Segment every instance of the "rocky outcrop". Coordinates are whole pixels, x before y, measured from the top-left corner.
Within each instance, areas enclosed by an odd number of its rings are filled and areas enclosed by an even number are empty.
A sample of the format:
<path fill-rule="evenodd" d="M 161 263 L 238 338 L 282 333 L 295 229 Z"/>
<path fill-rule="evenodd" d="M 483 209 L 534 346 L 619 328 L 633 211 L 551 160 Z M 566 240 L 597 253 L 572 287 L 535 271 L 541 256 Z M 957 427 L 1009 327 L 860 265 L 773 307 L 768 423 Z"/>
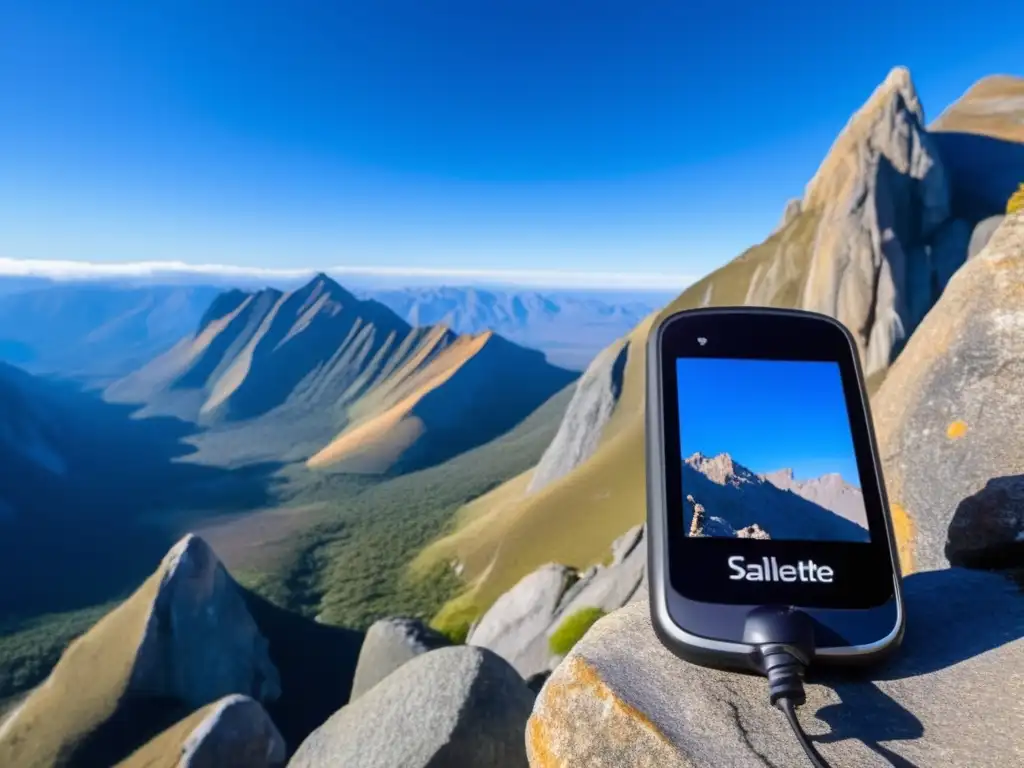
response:
<path fill-rule="evenodd" d="M 527 490 L 528 493 L 534 493 L 567 474 L 588 459 L 596 451 L 604 428 L 611 417 L 621 393 L 629 343 L 623 340 L 607 348 L 595 358 L 577 383 L 576 390 L 554 438 L 535 469 Z"/>
<path fill-rule="evenodd" d="M 525 678 L 552 668 L 551 654 L 544 641 L 544 631 L 551 624 L 563 596 L 576 577 L 570 568 L 562 565 L 548 564 L 529 574 L 503 595 L 486 612 L 467 637 L 468 644 L 489 649 L 508 661 Z"/>
<path fill-rule="evenodd" d="M 992 480 L 1023 475 L 1024 395 L 1019 384 L 1024 376 L 1024 313 L 1021 309 L 1021 287 L 1024 283 L 1024 213 L 1008 216 L 981 253 L 966 263 L 953 277 L 940 300 L 926 317 L 887 376 L 872 405 L 889 496 L 906 528 L 915 531 L 913 550 L 904 553 L 904 567 L 930 569 L 946 566 L 947 537 L 951 553 L 978 549 L 981 527 L 973 529 L 969 543 L 956 541 L 966 533 L 961 523 L 949 528 L 960 503 L 980 492 Z M 995 526 L 986 528 L 995 547 L 1004 539 Z"/>
<path fill-rule="evenodd" d="M 691 516 L 687 536 L 695 538 L 705 537 L 730 538 L 737 536 L 737 530 L 728 522 L 720 517 L 708 515 L 704 506 L 694 500 L 692 495 L 687 495 L 686 500 L 686 510 Z"/>
<path fill-rule="evenodd" d="M 149 742 L 123 762 L 116 768 L 280 768 L 286 762 L 286 745 L 276 727 L 261 705 L 249 697 L 238 695 L 231 695 L 203 708 L 185 720 Z"/>
<path fill-rule="evenodd" d="M 1015 765 L 1024 751 L 1017 686 L 994 683 L 1024 666 L 1024 597 L 1011 582 L 995 574 L 951 569 L 914 575 L 905 580 L 909 621 L 902 650 L 890 662 L 859 677 L 819 671 L 807 685 L 807 704 L 800 709 L 801 720 L 827 761 L 837 766 L 904 765 Z M 765 678 L 708 669 L 682 662 L 661 644 L 651 628 L 647 604 L 635 603 L 599 621 L 553 673 L 537 698 L 527 729 L 528 755 L 533 768 L 581 764 L 598 768 L 648 766 L 689 768 L 803 766 L 806 761 L 782 714 L 769 705 Z"/>
<path fill-rule="evenodd" d="M 428 627 L 420 620 L 407 618 L 387 618 L 376 621 L 368 630 L 361 648 L 353 682 L 350 700 L 354 701 L 401 666 L 417 656 L 450 644 L 446 638 Z"/>
<path fill-rule="evenodd" d="M 951 564 L 970 567 L 993 568 L 1016 568 L 1024 566 L 1024 474 L 992 479 L 979 491 L 963 500 L 957 507 L 950 524 L 945 553 Z"/>
<path fill-rule="evenodd" d="M 243 693 L 261 701 L 272 701 L 280 695 L 279 675 L 269 656 L 268 645 L 250 614 L 239 589 L 208 544 L 200 538 L 190 534 L 173 547 L 163 561 L 161 578 L 135 659 L 128 687 L 134 694 L 177 699 L 191 707 L 201 706 L 231 693 Z"/>
<path fill-rule="evenodd" d="M 642 524 L 633 527 L 616 539 L 611 546 L 612 558 L 611 566 L 616 566 L 623 562 L 633 553 L 643 540 L 644 526 Z"/>
<path fill-rule="evenodd" d="M 467 643 L 489 648 L 510 662 L 524 678 L 531 679 L 546 675 L 561 659 L 550 649 L 550 639 L 566 619 L 581 610 L 597 608 L 606 614 L 637 598 L 646 582 L 646 546 L 644 540 L 644 526 L 638 525 L 626 532 L 613 543 L 611 563 L 607 565 L 594 565 L 579 575 L 565 566 L 549 564 L 528 575 L 496 601 L 470 633 Z"/>
<path fill-rule="evenodd" d="M 613 560 L 609 566 L 594 566 L 580 580 L 579 588 L 563 598 L 544 637 L 549 638 L 565 619 L 586 608 L 597 608 L 606 613 L 612 612 L 636 598 L 646 579 L 646 542 L 644 536 L 644 526 L 640 525 L 630 529 L 613 544 Z"/>
<path fill-rule="evenodd" d="M 155 573 L 129 598 L 68 647 L 46 681 L 34 691 L 0 729 L 0 764 L 30 768 L 58 764 L 113 764 L 133 751 L 146 734 L 156 732 L 186 713 L 232 694 L 243 694 L 267 703 L 280 695 L 279 675 L 269 656 L 267 644 L 247 608 L 241 591 L 205 542 L 189 534 L 170 550 Z"/>
<path fill-rule="evenodd" d="M 950 216 L 950 192 L 940 156 L 924 126 L 924 113 L 907 69 L 895 68 L 862 108 L 851 118 L 805 191 L 804 209 L 819 209 L 821 215 L 801 301 L 803 308 L 835 316 L 853 332 L 861 351 L 867 376 L 885 368 L 916 323 L 914 305 L 929 305 L 932 291 L 927 298 L 913 295 L 911 286 L 931 283 L 927 253 L 937 232 Z M 914 276 L 923 270 L 925 277 Z"/>
<path fill-rule="evenodd" d="M 523 734 L 535 695 L 511 666 L 489 650 L 468 646 L 459 646 L 430 651 L 410 660 L 354 702 L 341 709 L 302 743 L 289 763 L 290 768 L 394 768 L 425 768 L 429 766 L 474 766 L 480 768 L 521 768 L 527 764 Z"/>

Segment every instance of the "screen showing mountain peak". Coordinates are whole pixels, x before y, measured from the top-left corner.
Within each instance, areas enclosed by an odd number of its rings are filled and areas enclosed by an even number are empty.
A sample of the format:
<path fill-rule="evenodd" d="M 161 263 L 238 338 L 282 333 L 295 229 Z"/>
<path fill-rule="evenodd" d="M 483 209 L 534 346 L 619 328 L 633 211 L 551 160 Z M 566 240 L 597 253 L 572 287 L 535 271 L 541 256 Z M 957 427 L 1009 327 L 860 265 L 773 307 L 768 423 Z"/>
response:
<path fill-rule="evenodd" d="M 870 542 L 868 522 L 839 365 L 835 362 L 709 358 L 678 358 L 677 362 L 678 404 L 682 474 L 684 530 L 689 537 Z"/>

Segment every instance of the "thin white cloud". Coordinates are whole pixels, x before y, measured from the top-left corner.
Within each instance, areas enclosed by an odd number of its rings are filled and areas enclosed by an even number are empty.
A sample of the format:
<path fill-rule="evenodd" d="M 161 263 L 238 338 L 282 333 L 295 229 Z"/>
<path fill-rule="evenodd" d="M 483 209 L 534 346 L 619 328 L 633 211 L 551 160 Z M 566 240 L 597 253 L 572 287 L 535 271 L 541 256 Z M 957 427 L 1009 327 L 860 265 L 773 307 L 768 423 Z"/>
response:
<path fill-rule="evenodd" d="M 192 264 L 176 261 L 96 262 L 61 260 L 27 260 L 0 258 L 0 276 L 42 278 L 61 281 L 119 279 L 171 280 L 186 277 L 286 280 L 302 279 L 321 271 L 336 277 L 384 278 L 394 282 L 406 279 L 421 282 L 441 283 L 454 281 L 543 287 L 633 290 L 680 290 L 696 280 L 693 276 L 675 273 L 621 272 L 592 272 L 553 270 L 449 269 L 441 268 L 393 267 L 358 267 L 336 266 L 324 268 L 268 268 L 210 264 Z"/>

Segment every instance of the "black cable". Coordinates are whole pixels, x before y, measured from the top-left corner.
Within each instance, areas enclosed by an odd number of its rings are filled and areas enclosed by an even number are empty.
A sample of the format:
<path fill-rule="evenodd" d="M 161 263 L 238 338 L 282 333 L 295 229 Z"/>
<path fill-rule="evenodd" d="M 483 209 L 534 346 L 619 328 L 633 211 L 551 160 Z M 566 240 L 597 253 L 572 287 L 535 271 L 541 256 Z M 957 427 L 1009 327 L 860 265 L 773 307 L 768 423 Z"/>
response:
<path fill-rule="evenodd" d="M 794 608 L 765 607 L 753 610 L 748 616 L 744 630 L 744 639 L 756 648 L 755 662 L 768 679 L 770 703 L 784 713 L 803 750 L 815 768 L 831 768 L 817 751 L 800 724 L 795 711 L 806 699 L 803 681 L 805 671 L 815 653 L 814 623 L 807 614 Z"/>
<path fill-rule="evenodd" d="M 781 697 L 775 705 L 784 713 L 805 753 L 815 768 L 830 768 L 829 765 L 816 749 L 800 724 L 796 714 L 796 706 L 788 697 Z"/>

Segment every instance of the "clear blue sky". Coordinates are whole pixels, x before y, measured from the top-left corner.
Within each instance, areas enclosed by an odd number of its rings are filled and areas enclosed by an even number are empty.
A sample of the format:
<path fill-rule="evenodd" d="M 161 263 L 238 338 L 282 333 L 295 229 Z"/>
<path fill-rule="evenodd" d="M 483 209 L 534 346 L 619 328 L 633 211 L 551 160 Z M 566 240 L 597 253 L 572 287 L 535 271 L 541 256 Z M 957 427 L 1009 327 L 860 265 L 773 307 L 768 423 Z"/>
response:
<path fill-rule="evenodd" d="M 146 2 L 0 2 L 0 256 L 25 259 L 164 260 L 284 267 L 355 266 L 633 271 L 701 275 L 764 237 L 777 222 L 787 198 L 798 195 L 847 118 L 895 64 L 909 65 L 931 117 L 985 73 L 1024 73 L 1024 30 L 1017 1 L 718 2 L 563 0 L 284 2 L 278 0 Z"/>
<path fill-rule="evenodd" d="M 681 450 L 684 458 L 698 452 L 711 456 L 727 452 L 736 461 L 758 474 L 791 467 L 797 479 L 803 480 L 834 472 L 840 474 L 847 483 L 859 488 L 860 482 L 838 365 L 826 362 L 774 361 L 681 358 L 677 363 Z"/>

